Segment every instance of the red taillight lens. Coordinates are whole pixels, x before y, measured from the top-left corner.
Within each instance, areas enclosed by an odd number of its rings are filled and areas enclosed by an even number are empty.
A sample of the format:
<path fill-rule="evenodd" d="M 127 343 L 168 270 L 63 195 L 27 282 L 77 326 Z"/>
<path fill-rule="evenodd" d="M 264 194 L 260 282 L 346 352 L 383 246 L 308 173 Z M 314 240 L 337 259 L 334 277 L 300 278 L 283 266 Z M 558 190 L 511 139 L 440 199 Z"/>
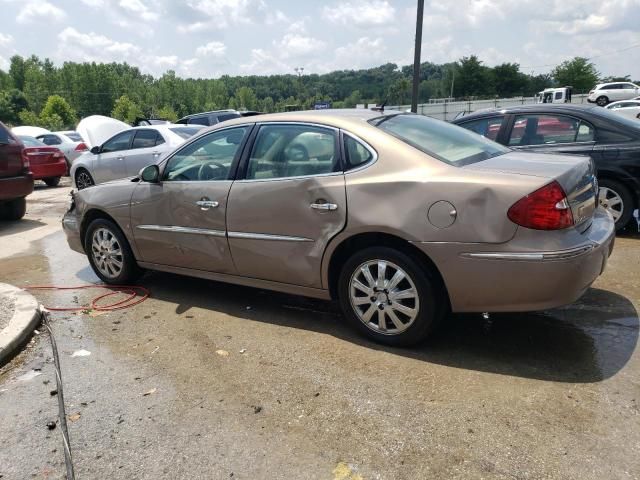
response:
<path fill-rule="evenodd" d="M 75 151 L 84 151 L 88 150 L 86 144 L 81 142 L 75 147 Z"/>
<path fill-rule="evenodd" d="M 573 217 L 565 192 L 556 180 L 528 195 L 517 202 L 508 210 L 508 218 L 515 223 L 523 227 L 540 230 L 556 230 L 571 227 L 574 223 Z"/>
<path fill-rule="evenodd" d="M 29 170 L 30 168 L 30 161 L 28 157 L 28 154 L 26 149 L 23 149 L 21 153 L 22 158 L 23 168 L 25 170 Z"/>

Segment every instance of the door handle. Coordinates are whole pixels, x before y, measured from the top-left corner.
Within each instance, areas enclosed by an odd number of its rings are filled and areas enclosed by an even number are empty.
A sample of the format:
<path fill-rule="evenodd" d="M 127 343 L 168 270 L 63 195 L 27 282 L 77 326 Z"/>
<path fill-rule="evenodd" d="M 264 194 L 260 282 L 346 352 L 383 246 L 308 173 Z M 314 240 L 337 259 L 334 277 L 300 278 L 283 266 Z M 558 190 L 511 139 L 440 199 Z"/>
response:
<path fill-rule="evenodd" d="M 310 206 L 312 209 L 324 211 L 333 211 L 337 210 L 338 206 L 337 204 L 329 203 L 319 203 L 315 202 L 317 203 L 312 203 Z"/>
<path fill-rule="evenodd" d="M 219 206 L 219 202 L 210 200 L 205 198 L 204 198 L 200 200 L 196 202 L 195 202 L 197 206 L 199 206 L 201 210 L 208 210 L 211 208 L 215 208 Z"/>

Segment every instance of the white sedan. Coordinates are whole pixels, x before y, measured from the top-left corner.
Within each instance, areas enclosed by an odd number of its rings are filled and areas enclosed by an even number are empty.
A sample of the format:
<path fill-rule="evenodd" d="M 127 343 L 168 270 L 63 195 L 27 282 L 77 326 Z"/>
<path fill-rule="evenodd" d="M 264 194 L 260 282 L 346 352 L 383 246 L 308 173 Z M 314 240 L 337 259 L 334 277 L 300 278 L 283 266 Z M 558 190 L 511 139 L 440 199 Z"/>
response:
<path fill-rule="evenodd" d="M 615 102 L 610 104 L 605 107 L 606 108 L 617 114 L 619 114 L 632 119 L 640 119 L 640 100 L 636 99 L 631 100 L 627 100 Z"/>
<path fill-rule="evenodd" d="M 73 163 L 70 173 L 76 187 L 79 190 L 98 184 L 118 179 L 137 175 L 141 169 L 162 159 L 165 153 L 172 150 L 200 131 L 203 126 L 189 126 L 168 124 L 129 128 L 114 135 L 103 143 L 92 147 L 90 151 L 82 155 Z"/>
<path fill-rule="evenodd" d="M 68 166 L 70 169 L 72 164 L 77 158 L 88 150 L 87 145 L 79 134 L 74 131 L 62 131 L 60 132 L 49 132 L 38 135 L 34 137 L 49 146 L 54 146 L 63 152 Z"/>

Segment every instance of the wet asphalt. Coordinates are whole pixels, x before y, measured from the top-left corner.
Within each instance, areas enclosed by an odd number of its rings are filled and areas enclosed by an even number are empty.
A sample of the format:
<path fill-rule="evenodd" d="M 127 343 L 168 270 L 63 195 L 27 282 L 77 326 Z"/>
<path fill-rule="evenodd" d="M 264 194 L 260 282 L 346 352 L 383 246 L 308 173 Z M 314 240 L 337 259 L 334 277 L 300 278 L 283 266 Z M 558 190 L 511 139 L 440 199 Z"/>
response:
<path fill-rule="evenodd" d="M 606 272 L 577 304 L 540 313 L 492 315 L 488 321 L 477 315 L 452 316 L 426 345 L 408 350 L 383 347 L 359 338 L 344 322 L 334 304 L 248 288 L 158 273 L 149 274 L 139 282 L 151 290 L 152 298 L 131 309 L 98 315 L 54 313 L 52 322 L 60 353 L 73 460 L 78 479 L 451 479 L 640 479 L 640 355 L 638 348 L 640 297 L 640 235 L 626 234 L 618 238 Z M 22 352 L 0 370 L 0 475 L 1 479 L 64 478 L 65 470 L 60 427 L 49 431 L 47 423 L 58 419 L 51 345 L 45 332 L 35 335 Z M 58 189 L 39 187 L 29 199 L 29 212 L 24 222 L 0 225 L 0 281 L 23 287 L 41 284 L 72 285 L 97 281 L 85 257 L 69 250 L 58 222 L 68 203 L 68 181 Z M 37 298 L 47 306 L 82 305 L 90 301 L 95 291 L 36 293 Z"/>

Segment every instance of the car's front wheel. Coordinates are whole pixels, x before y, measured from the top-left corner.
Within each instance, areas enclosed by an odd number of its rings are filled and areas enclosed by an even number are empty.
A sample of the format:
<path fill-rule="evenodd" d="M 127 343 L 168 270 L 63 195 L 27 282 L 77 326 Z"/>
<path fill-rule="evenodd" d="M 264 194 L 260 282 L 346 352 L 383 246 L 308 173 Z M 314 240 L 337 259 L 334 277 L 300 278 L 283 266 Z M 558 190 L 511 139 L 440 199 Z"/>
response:
<path fill-rule="evenodd" d="M 608 97 L 604 96 L 601 96 L 596 99 L 596 103 L 597 105 L 602 107 L 606 106 L 609 102 L 609 101 Z"/>
<path fill-rule="evenodd" d="M 423 341 L 444 316 L 446 301 L 428 270 L 412 257 L 396 249 L 385 247 L 371 247 L 355 254 L 344 265 L 338 282 L 338 296 L 343 313 L 352 325 L 366 336 L 377 342 L 395 346 L 405 346 L 419 343 Z"/>
<path fill-rule="evenodd" d="M 47 186 L 51 187 L 55 187 L 59 185 L 61 178 L 61 177 L 57 176 L 59 177 L 53 177 L 45 178 L 44 181 Z"/>
<path fill-rule="evenodd" d="M 88 171 L 83 168 L 79 168 L 75 174 L 75 183 L 78 190 L 80 190 L 96 185 L 91 175 Z"/>
<path fill-rule="evenodd" d="M 116 285 L 126 285 L 137 280 L 141 272 L 127 240 L 118 226 L 108 219 L 96 219 L 88 226 L 84 241 L 85 250 L 93 270 L 99 278 L 107 284 Z"/>

